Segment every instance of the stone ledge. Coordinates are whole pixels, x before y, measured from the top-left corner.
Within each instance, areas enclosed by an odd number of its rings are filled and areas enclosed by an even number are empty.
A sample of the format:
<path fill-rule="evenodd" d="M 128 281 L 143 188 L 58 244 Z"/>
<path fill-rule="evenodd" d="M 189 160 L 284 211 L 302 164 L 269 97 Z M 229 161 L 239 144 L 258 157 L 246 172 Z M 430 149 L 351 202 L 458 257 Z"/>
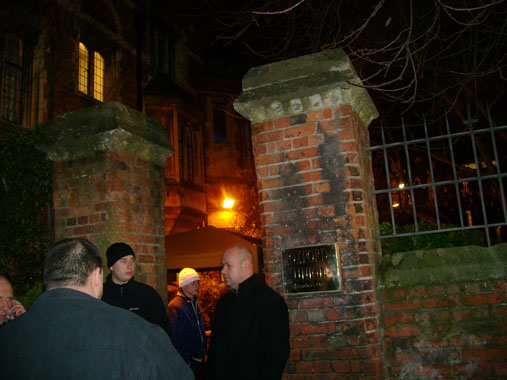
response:
<path fill-rule="evenodd" d="M 59 116 L 45 127 L 45 140 L 40 144 L 39 149 L 47 153 L 49 158 L 54 161 L 66 161 L 91 156 L 98 152 L 122 152 L 131 154 L 159 165 L 165 165 L 166 160 L 174 153 L 164 128 L 161 124 L 143 114 L 120 103 L 112 102 L 89 108 L 79 110 Z"/>
<path fill-rule="evenodd" d="M 378 289 L 394 287 L 412 286 L 422 284 L 444 284 L 465 281 L 476 281 L 492 279 L 501 279 L 507 277 L 507 243 L 501 243 L 489 248 L 474 246 L 444 248 L 422 251 L 403 252 L 384 256 L 378 272 Z"/>
<path fill-rule="evenodd" d="M 253 68 L 243 77 L 243 92 L 234 103 L 235 110 L 254 123 L 270 120 L 321 109 L 347 105 L 351 105 L 366 126 L 377 117 L 378 113 L 367 91 L 360 86 L 361 82 L 347 56 L 341 49 L 335 49 Z"/>

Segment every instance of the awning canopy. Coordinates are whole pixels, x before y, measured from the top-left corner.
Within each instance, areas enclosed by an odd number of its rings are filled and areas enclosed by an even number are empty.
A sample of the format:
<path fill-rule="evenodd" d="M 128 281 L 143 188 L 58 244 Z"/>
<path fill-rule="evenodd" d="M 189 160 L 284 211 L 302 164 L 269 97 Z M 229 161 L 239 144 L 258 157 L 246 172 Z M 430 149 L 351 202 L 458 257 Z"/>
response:
<path fill-rule="evenodd" d="M 210 226 L 203 228 L 181 233 L 166 236 L 166 248 L 167 270 L 179 270 L 186 267 L 191 267 L 195 269 L 202 268 L 217 268 L 221 267 L 221 256 L 224 251 L 231 246 L 240 244 L 249 247 L 253 254 L 254 258 L 254 266 L 257 273 L 258 265 L 258 260 L 257 249 L 261 244 L 261 240 L 243 236 L 221 229 Z"/>

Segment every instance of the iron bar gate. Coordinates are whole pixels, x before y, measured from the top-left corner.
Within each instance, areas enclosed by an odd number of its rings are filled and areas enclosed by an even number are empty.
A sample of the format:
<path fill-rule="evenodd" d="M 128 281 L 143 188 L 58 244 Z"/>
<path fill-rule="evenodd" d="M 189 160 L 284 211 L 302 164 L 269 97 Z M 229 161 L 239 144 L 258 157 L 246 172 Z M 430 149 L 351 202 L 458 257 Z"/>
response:
<path fill-rule="evenodd" d="M 502 144 L 507 125 L 495 125 L 488 110 L 487 121 L 471 117 L 469 111 L 467 120 L 461 123 L 452 122 L 447 115 L 440 121 L 440 128 L 430 128 L 425 118 L 422 123 L 415 128 L 406 125 L 403 119 L 401 126 L 392 131 L 381 125 L 375 137 L 382 144 L 372 146 L 368 149 L 371 153 L 375 178 L 375 190 L 380 222 L 390 222 L 392 226 L 392 233 L 383 235 L 381 239 L 456 231 L 462 231 L 482 229 L 488 246 L 494 241 L 505 240 L 507 221 L 507 208 L 505 196 L 505 186 L 507 186 L 506 159 Z M 399 232 L 400 226 L 413 224 L 413 230 L 408 232 Z M 429 230 L 421 228 L 421 221 L 429 223 L 435 227 Z"/>

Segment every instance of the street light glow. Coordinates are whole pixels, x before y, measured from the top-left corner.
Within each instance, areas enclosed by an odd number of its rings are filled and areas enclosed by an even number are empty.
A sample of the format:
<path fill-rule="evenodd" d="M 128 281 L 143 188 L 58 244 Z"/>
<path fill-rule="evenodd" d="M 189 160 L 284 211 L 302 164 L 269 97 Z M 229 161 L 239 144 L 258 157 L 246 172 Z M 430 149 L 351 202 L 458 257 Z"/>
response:
<path fill-rule="evenodd" d="M 234 205 L 235 201 L 234 199 L 225 198 L 223 202 L 223 208 L 226 209 L 232 209 Z"/>

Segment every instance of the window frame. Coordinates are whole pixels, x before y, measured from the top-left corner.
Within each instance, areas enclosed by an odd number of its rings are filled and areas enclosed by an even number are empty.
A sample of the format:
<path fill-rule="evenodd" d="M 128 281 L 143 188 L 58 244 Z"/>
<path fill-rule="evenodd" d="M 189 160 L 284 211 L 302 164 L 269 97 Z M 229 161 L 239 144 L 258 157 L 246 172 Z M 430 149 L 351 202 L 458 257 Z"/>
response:
<path fill-rule="evenodd" d="M 107 73 L 106 71 L 107 65 L 106 56 L 101 49 L 97 49 L 95 45 L 84 39 L 79 39 L 78 44 L 77 82 L 77 92 L 91 98 L 98 102 L 103 103 L 105 98 L 106 78 Z M 82 55 L 83 50 L 81 44 L 86 50 L 86 67 L 81 63 L 83 62 Z M 102 67 L 98 67 L 97 62 L 97 56 L 99 56 L 102 62 Z M 97 77 L 101 80 L 100 89 L 96 88 L 98 87 Z M 86 71 L 86 75 L 82 74 Z"/>
<path fill-rule="evenodd" d="M 26 49 L 26 43 L 20 35 L 16 33 L 11 32 L 5 34 L 2 43 L 2 59 L 1 82 L 1 93 L 2 97 L 1 106 L 1 114 L 2 120 L 22 126 L 24 114 L 24 107 L 25 91 L 24 80 L 26 60 L 28 59 Z M 18 54 L 20 62 L 14 62 L 9 60 L 8 47 L 8 37 L 14 37 L 18 45 Z M 7 80 L 9 76 L 15 82 L 13 87 Z M 14 92 L 14 96 L 6 96 L 6 92 Z M 15 71 L 15 75 L 11 74 Z M 12 107 L 7 107 L 8 104 Z"/>

